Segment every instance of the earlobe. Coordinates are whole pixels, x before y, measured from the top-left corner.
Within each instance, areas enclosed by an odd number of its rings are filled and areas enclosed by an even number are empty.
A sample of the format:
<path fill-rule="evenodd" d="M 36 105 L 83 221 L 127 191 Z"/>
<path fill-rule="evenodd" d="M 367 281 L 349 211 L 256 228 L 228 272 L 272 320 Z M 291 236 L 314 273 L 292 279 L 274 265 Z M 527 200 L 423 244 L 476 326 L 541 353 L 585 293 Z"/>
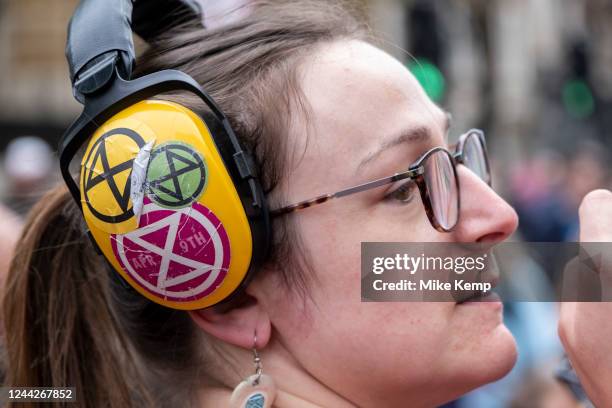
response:
<path fill-rule="evenodd" d="M 262 348 L 266 346 L 270 338 L 271 326 L 270 319 L 267 312 L 263 309 L 261 303 L 254 297 L 247 295 L 243 296 L 247 296 L 247 300 L 239 305 L 227 311 L 223 311 L 218 307 L 214 307 L 190 311 L 188 313 L 195 323 L 199 327 L 207 333 L 227 343 L 244 348 L 253 348 L 255 334 L 257 338 L 257 348 Z"/>

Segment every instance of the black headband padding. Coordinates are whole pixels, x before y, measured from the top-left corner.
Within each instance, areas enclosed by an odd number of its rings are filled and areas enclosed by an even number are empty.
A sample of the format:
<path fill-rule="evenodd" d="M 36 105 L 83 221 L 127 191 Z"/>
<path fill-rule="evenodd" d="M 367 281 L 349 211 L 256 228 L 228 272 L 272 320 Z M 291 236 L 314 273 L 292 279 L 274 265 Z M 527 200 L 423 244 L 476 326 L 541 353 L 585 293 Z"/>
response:
<path fill-rule="evenodd" d="M 69 23 L 66 51 L 71 80 L 74 88 L 81 75 L 84 67 L 91 68 L 90 63 L 95 60 L 100 60 L 101 56 L 117 53 L 116 63 L 119 70 L 127 79 L 130 77 L 135 58 L 131 28 L 132 0 L 81 0 Z M 75 94 L 80 93 L 77 88 Z"/>
<path fill-rule="evenodd" d="M 84 102 L 84 95 L 96 92 L 112 80 L 116 71 L 126 80 L 130 80 L 135 61 L 135 56 L 132 33 L 133 28 L 144 40 L 150 40 L 171 27 L 193 21 L 194 26 L 202 26 L 201 8 L 196 0 L 138 0 L 133 4 L 133 0 L 81 0 L 69 23 L 66 52 L 74 95 L 79 101 Z M 132 27 L 132 17 L 134 17 L 134 27 Z"/>

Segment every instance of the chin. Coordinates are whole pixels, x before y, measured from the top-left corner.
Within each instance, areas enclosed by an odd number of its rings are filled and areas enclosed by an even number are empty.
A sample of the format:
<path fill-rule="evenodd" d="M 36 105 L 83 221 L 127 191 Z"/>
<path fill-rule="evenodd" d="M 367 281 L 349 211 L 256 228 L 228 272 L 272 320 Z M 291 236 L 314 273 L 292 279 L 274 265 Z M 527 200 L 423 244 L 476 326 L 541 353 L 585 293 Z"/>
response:
<path fill-rule="evenodd" d="M 478 344 L 472 343 L 469 348 L 458 350 L 454 348 L 450 358 L 443 359 L 442 370 L 436 370 L 432 371 L 426 382 L 419 385 L 420 392 L 411 392 L 410 396 L 404 399 L 410 401 L 410 407 L 434 407 L 452 401 L 473 390 L 502 378 L 510 372 L 517 360 L 517 347 L 514 338 L 505 325 L 499 324 L 494 330 L 481 336 Z"/>
<path fill-rule="evenodd" d="M 516 363 L 517 357 L 517 347 L 514 338 L 505 325 L 500 324 L 494 331 L 487 336 L 482 338 L 482 342 L 479 346 L 474 346 L 460 364 L 461 368 L 457 367 L 452 376 L 450 384 L 444 385 L 450 390 L 454 390 L 453 395 L 448 398 L 446 402 L 453 400 L 475 389 L 500 379 L 509 373 Z"/>
<path fill-rule="evenodd" d="M 482 351 L 482 356 L 468 377 L 473 379 L 471 390 L 491 382 L 501 379 L 511 371 L 515 364 L 517 359 L 517 346 L 514 338 L 505 325 L 500 324 L 486 341 L 489 343 Z"/>

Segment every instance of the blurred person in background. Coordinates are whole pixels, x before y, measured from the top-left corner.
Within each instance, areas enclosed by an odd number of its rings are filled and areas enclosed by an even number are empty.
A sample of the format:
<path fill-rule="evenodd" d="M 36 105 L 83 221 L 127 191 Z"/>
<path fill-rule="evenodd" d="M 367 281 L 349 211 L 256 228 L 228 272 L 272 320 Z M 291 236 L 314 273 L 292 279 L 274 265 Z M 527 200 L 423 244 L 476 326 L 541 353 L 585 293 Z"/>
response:
<path fill-rule="evenodd" d="M 608 188 L 612 187 L 610 179 L 609 156 L 604 146 L 600 142 L 586 140 L 578 143 L 567 164 L 567 174 L 564 183 L 567 205 L 571 212 L 567 216 L 568 229 L 564 240 L 569 241 L 574 241 L 578 239 L 579 233 L 579 229 L 578 210 L 581 202 L 588 192 L 600 188 Z"/>
<path fill-rule="evenodd" d="M 575 397 L 568 388 L 551 378 L 550 373 L 539 370 L 538 372 L 525 377 L 525 381 L 515 394 L 515 396 L 509 404 L 509 408 L 588 408 L 577 401 Z"/>
<path fill-rule="evenodd" d="M 8 145 L 4 153 L 3 170 L 6 185 L 4 195 L 4 202 L 13 210 L 19 214 L 24 215 L 29 211 L 31 207 L 50 187 L 57 179 L 57 171 L 56 158 L 47 142 L 37 136 L 23 136 L 12 140 Z"/>
<path fill-rule="evenodd" d="M 570 171 L 566 169 L 566 164 L 562 155 L 549 149 L 537 152 L 534 156 L 514 165 L 510 172 L 510 188 L 511 202 L 520 218 L 519 230 L 524 240 L 528 242 L 563 242 L 568 235 L 574 217 L 569 205 L 566 191 L 567 175 Z"/>

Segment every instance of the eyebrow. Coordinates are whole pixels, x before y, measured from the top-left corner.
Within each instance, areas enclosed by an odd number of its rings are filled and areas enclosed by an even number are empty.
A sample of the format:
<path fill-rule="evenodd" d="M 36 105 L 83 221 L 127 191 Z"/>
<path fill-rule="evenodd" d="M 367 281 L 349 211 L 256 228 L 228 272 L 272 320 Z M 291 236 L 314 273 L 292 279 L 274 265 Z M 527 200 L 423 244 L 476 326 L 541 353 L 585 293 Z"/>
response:
<path fill-rule="evenodd" d="M 373 152 L 368 154 L 359 164 L 357 167 L 358 172 L 365 166 L 381 155 L 385 151 L 400 144 L 409 143 L 421 143 L 431 139 L 433 137 L 429 128 L 424 126 L 419 126 L 403 131 L 396 137 L 383 143 L 378 149 Z M 447 134 L 450 127 L 451 117 L 451 113 L 445 112 L 444 134 Z"/>

